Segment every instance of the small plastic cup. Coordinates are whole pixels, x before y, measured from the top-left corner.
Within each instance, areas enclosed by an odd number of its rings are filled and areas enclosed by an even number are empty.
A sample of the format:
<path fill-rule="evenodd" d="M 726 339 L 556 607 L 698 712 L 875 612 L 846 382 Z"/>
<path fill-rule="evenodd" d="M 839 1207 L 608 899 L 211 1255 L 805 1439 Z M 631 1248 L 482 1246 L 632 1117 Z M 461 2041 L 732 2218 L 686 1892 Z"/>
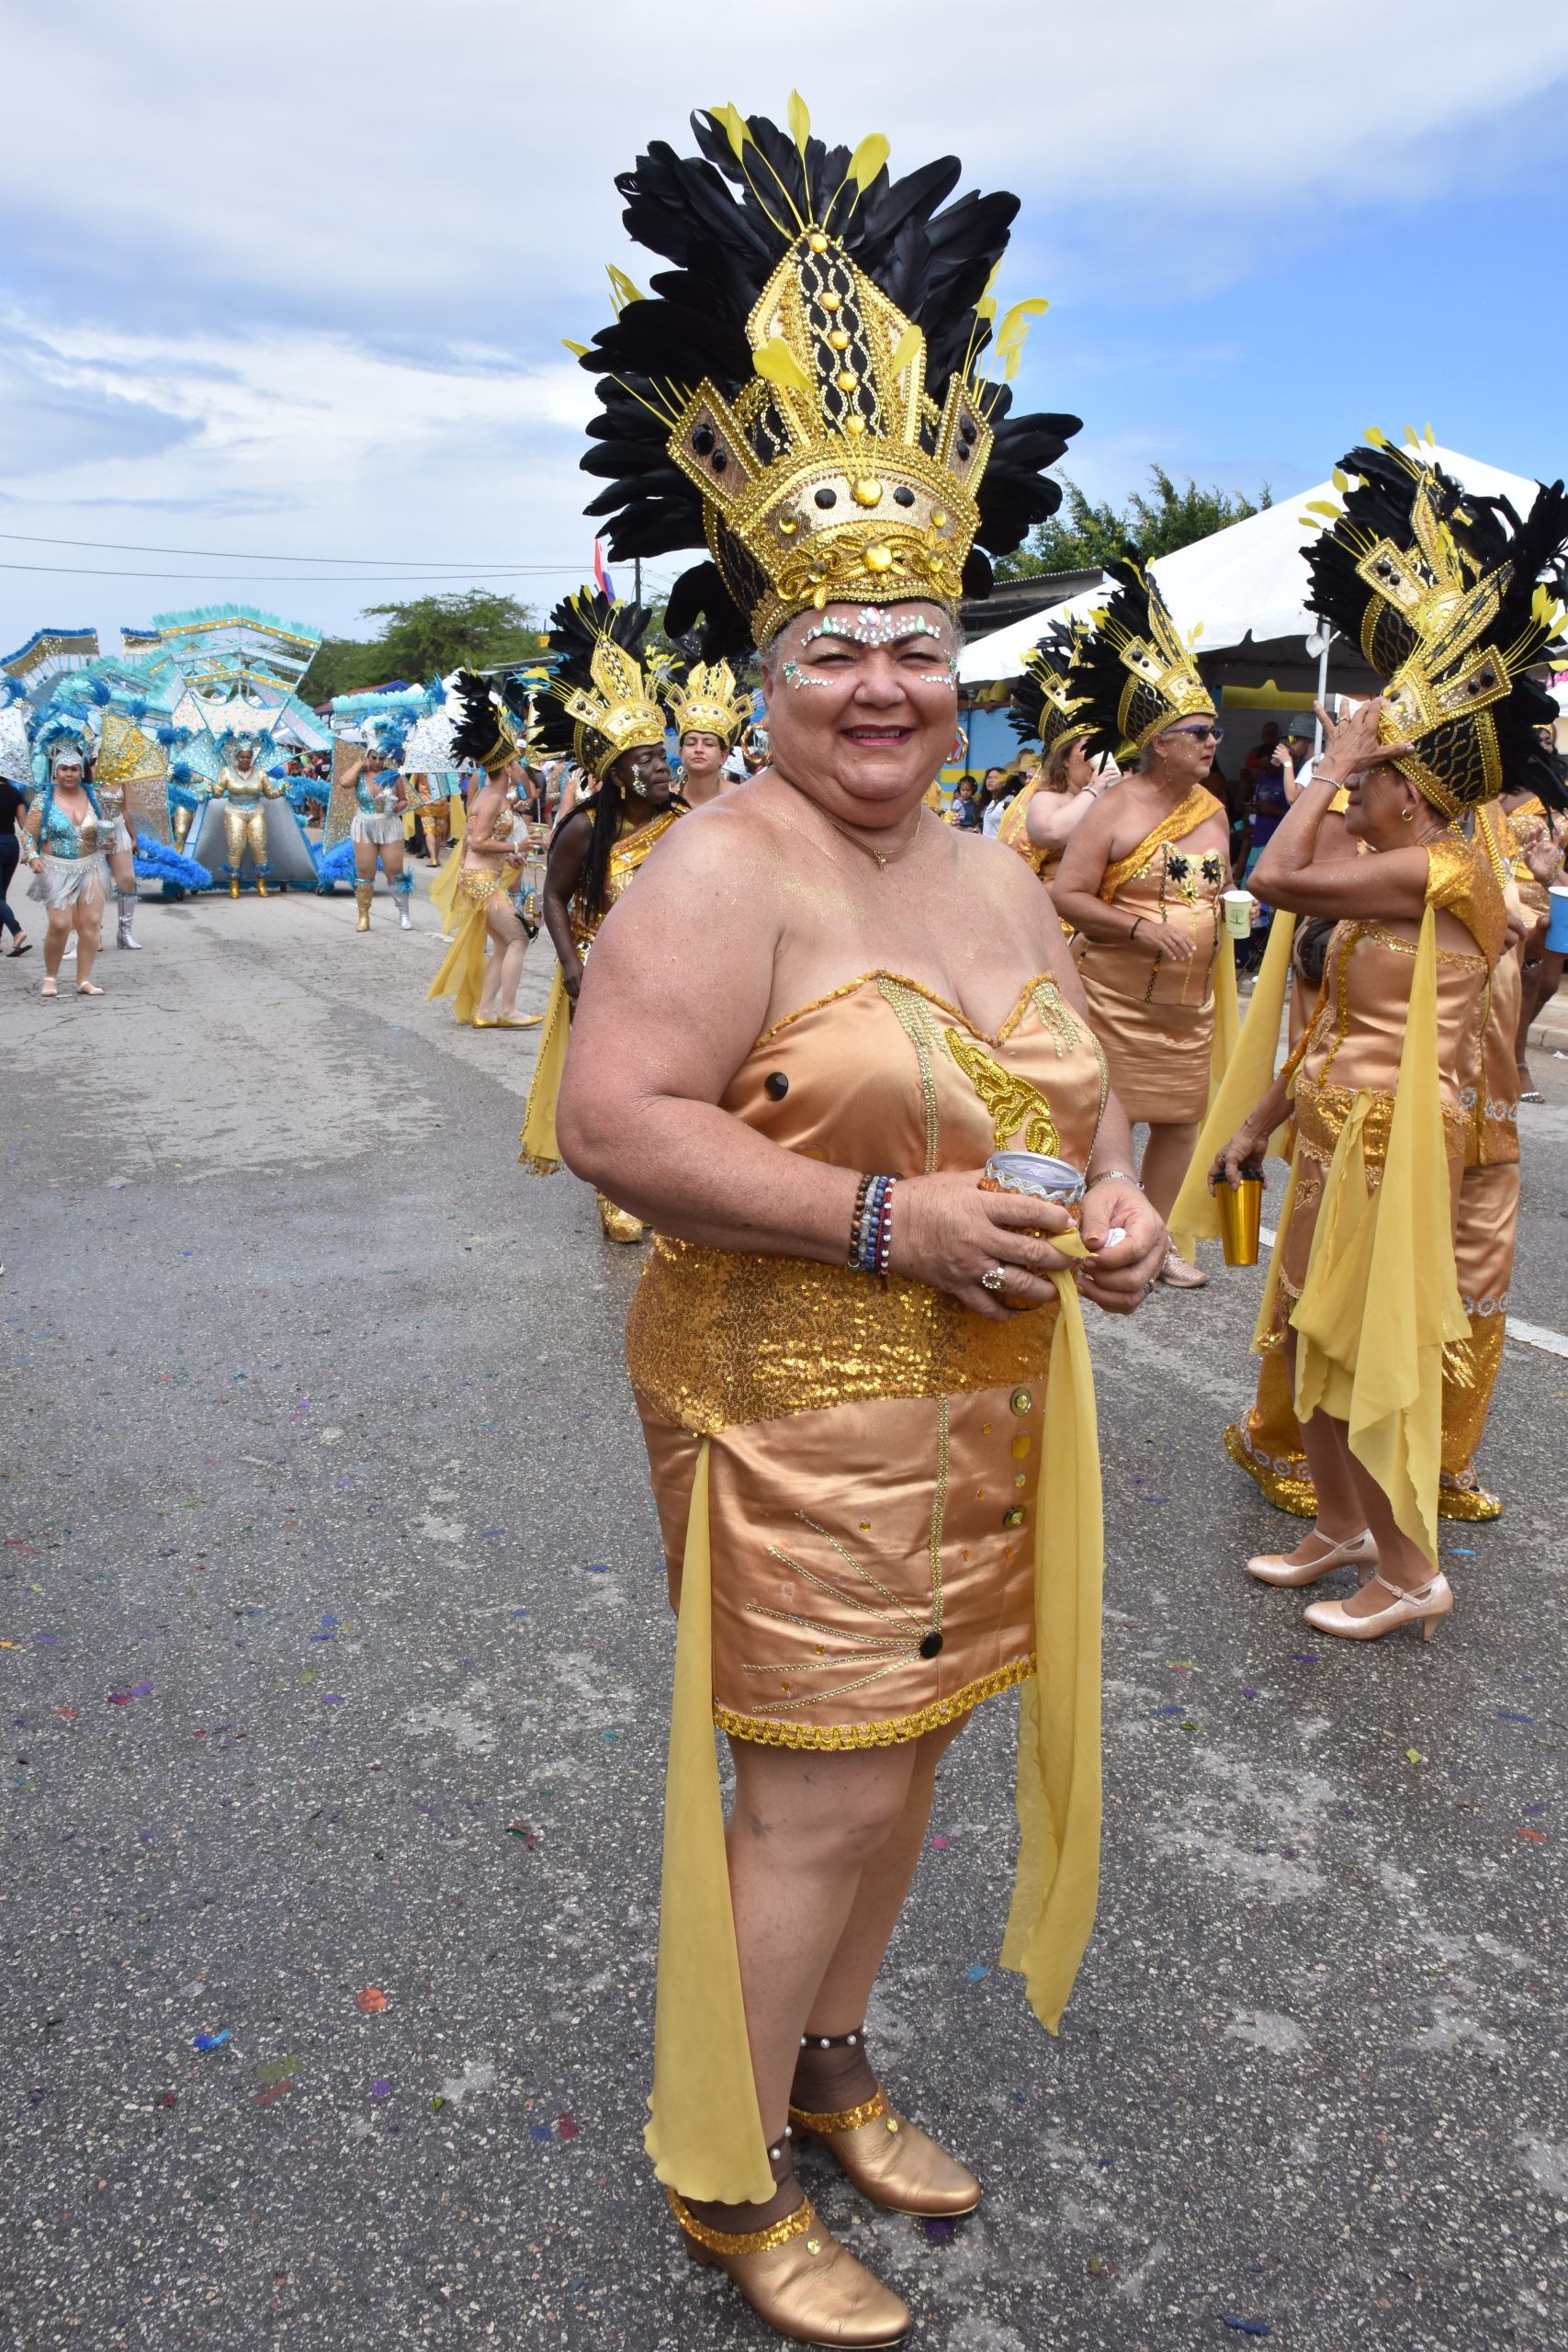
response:
<path fill-rule="evenodd" d="M 1550 952 L 1568 952 L 1568 886 L 1553 885 L 1549 890 L 1550 914 L 1545 944 Z"/>
<path fill-rule="evenodd" d="M 1013 1193 L 1056 1203 L 1077 1215 L 1087 1190 L 1083 1173 L 1070 1163 L 1048 1155 L 1021 1152 L 993 1153 L 987 1162 L 981 1189 Z"/>
<path fill-rule="evenodd" d="M 1223 893 L 1224 922 L 1225 931 L 1233 939 L 1245 939 L 1250 936 L 1253 926 L 1255 901 L 1249 890 L 1233 888 Z"/>
<path fill-rule="evenodd" d="M 1255 1266 L 1258 1261 L 1263 1177 L 1243 1173 L 1235 1186 L 1222 1180 L 1216 1186 L 1224 1261 L 1227 1266 Z"/>

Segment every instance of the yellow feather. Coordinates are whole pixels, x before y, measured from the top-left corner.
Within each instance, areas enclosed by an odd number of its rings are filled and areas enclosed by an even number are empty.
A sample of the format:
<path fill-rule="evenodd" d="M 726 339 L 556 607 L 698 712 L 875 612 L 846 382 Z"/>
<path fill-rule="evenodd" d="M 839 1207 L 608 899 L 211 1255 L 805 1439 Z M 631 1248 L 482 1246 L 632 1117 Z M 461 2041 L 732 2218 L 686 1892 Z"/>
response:
<path fill-rule="evenodd" d="M 890 153 L 890 142 L 882 133 L 872 133 L 862 139 L 852 154 L 848 174 L 863 194 L 885 166 Z"/>
<path fill-rule="evenodd" d="M 996 332 L 997 349 L 1005 353 L 1016 347 L 1021 349 L 1027 337 L 1030 322 L 1033 318 L 1043 315 L 1049 308 L 1049 302 L 1042 297 L 1015 303 L 1005 315 Z"/>
<path fill-rule="evenodd" d="M 797 90 L 790 94 L 787 108 L 787 119 L 791 132 L 803 157 L 810 133 L 810 117 L 807 106 Z"/>
<path fill-rule="evenodd" d="M 910 322 L 906 328 L 893 352 L 890 362 L 890 372 L 895 378 L 902 374 L 919 356 L 923 345 L 923 336 L 918 326 Z"/>
<path fill-rule="evenodd" d="M 1342 493 L 1348 492 L 1349 486 L 1348 479 L 1337 466 L 1332 469 L 1331 479 L 1334 488 Z"/>
<path fill-rule="evenodd" d="M 786 389 L 812 397 L 817 387 L 783 338 L 775 336 L 753 355 L 756 371 L 767 380 Z"/>
<path fill-rule="evenodd" d="M 1406 424 L 1403 428 L 1404 437 L 1407 446 L 1418 448 L 1420 445 L 1420 437 L 1414 427 Z"/>
<path fill-rule="evenodd" d="M 1333 502 L 1315 501 L 1308 503 L 1308 512 L 1326 517 L 1333 521 L 1337 521 L 1340 517 L 1342 510 Z"/>
<path fill-rule="evenodd" d="M 608 277 L 618 311 L 627 304 L 647 299 L 630 277 L 615 265 L 606 265 Z"/>
<path fill-rule="evenodd" d="M 718 122 L 724 130 L 736 158 L 741 158 L 750 137 L 749 130 L 737 107 L 730 104 L 712 107 L 708 110 L 713 119 Z"/>
<path fill-rule="evenodd" d="M 1427 447 L 1435 447 L 1435 437 L 1432 426 L 1429 421 L 1425 425 L 1425 439 Z"/>
<path fill-rule="evenodd" d="M 1370 446 L 1380 448 L 1388 446 L 1386 435 L 1378 427 L 1372 426 L 1365 429 L 1364 437 Z"/>

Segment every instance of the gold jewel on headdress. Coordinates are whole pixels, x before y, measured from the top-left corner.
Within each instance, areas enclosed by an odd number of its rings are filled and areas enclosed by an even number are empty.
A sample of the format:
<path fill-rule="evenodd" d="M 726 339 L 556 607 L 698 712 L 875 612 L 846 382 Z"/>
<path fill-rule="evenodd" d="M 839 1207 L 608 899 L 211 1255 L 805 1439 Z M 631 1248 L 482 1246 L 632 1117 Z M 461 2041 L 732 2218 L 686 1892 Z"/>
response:
<path fill-rule="evenodd" d="M 1314 595 L 1323 616 L 1356 636 L 1368 661 L 1386 680 L 1378 734 L 1382 742 L 1410 741 L 1418 749 L 1393 763 L 1450 820 L 1501 793 L 1507 782 L 1507 763 L 1497 724 L 1503 707 L 1562 626 L 1562 609 L 1535 578 L 1562 536 L 1562 491 L 1540 491 L 1528 524 L 1513 530 L 1525 571 L 1507 556 L 1508 538 L 1492 517 L 1490 550 L 1505 559 L 1486 564 L 1466 541 L 1480 526 L 1458 483 L 1420 453 L 1421 438 L 1406 427 L 1407 449 L 1395 449 L 1375 427 L 1345 466 L 1363 462 L 1365 472 L 1334 469 L 1333 482 L 1347 503 L 1314 502 L 1306 520 L 1326 530 L 1311 555 Z"/>
<path fill-rule="evenodd" d="M 1134 759 L 1156 736 L 1190 716 L 1215 717 L 1215 706 L 1201 681 L 1192 650 L 1201 630 L 1196 628 L 1184 643 L 1155 582 L 1135 561 L 1126 559 L 1109 562 L 1106 572 L 1120 584 L 1109 605 L 1093 612 L 1094 633 L 1082 650 L 1083 681 L 1093 707 L 1097 730 L 1121 763 Z"/>
<path fill-rule="evenodd" d="M 573 746 L 578 762 L 598 782 L 623 753 L 633 749 L 665 745 L 667 720 L 658 697 L 669 658 L 656 653 L 642 661 L 612 632 L 615 623 L 632 618 L 637 609 L 610 605 L 586 588 L 566 601 L 575 623 L 574 636 L 587 638 L 587 684 L 568 674 L 553 679 L 544 692 L 561 705 L 573 723 Z M 643 614 L 636 632 L 639 638 L 648 617 Z"/>
<path fill-rule="evenodd" d="M 677 738 L 697 731 L 713 733 L 729 748 L 752 718 L 753 698 L 750 691 L 739 686 L 728 663 L 695 663 L 681 678 L 672 676 L 664 687 L 664 697 Z"/>

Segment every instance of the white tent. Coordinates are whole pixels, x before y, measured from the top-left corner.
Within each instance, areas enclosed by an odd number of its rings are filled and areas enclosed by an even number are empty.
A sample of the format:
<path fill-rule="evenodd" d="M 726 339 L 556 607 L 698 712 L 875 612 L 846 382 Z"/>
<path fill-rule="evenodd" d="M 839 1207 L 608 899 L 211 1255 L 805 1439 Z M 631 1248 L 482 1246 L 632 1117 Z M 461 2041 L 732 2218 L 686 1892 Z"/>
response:
<path fill-rule="evenodd" d="M 1310 502 L 1336 498 L 1332 484 L 1326 481 L 1156 561 L 1150 570 L 1183 634 L 1202 624 L 1197 650 L 1201 656 L 1239 645 L 1250 635 L 1255 643 L 1309 636 L 1315 625 L 1306 604 L 1309 587 L 1304 550 L 1316 534 L 1302 521 Z M 1027 616 L 971 643 L 960 660 L 960 683 L 976 684 L 1021 674 L 1024 656 L 1052 620 L 1077 616 L 1086 618 L 1107 600 L 1103 586 Z M 1507 497 L 1522 514 L 1536 495 L 1536 483 L 1443 447 L 1420 452 L 1438 463 L 1471 492 Z"/>

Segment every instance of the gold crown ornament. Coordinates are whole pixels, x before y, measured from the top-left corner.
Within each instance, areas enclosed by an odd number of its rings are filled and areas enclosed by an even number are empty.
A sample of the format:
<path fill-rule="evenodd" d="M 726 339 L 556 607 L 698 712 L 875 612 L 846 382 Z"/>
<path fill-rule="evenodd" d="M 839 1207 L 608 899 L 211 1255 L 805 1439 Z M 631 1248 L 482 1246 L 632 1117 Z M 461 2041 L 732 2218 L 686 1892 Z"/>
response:
<path fill-rule="evenodd" d="M 1568 533 L 1568 501 L 1561 482 L 1539 490 L 1523 522 L 1504 501 L 1470 495 L 1423 450 L 1421 439 L 1408 428 L 1403 450 L 1377 432 L 1342 459 L 1332 479 L 1343 503 L 1316 502 L 1308 520 L 1327 525 L 1308 554 L 1314 610 L 1355 641 L 1385 682 L 1379 740 L 1416 746 L 1393 763 L 1450 820 L 1518 782 L 1539 750 L 1535 729 L 1556 710 L 1528 673 L 1548 651 L 1562 628 L 1562 610 L 1540 577 L 1559 568 Z"/>
<path fill-rule="evenodd" d="M 672 673 L 664 689 L 664 699 L 678 739 L 697 731 L 715 734 L 728 749 L 753 718 L 753 698 L 751 691 L 739 685 L 728 663 L 721 662 L 694 664 L 682 673 Z"/>
<path fill-rule="evenodd" d="M 1200 675 L 1193 650 L 1201 627 L 1184 642 L 1153 579 L 1131 557 L 1108 562 L 1106 571 L 1119 585 L 1109 604 L 1093 614 L 1094 629 L 1077 657 L 1081 689 L 1089 705 L 1098 745 L 1124 764 L 1142 752 L 1153 738 L 1189 717 L 1215 715 L 1215 707 Z"/>
<path fill-rule="evenodd" d="M 571 751 L 579 764 L 598 782 L 623 753 L 637 748 L 664 746 L 668 723 L 660 697 L 669 657 L 658 654 L 643 659 L 640 647 L 652 616 L 645 607 L 611 601 L 602 592 L 584 588 L 563 601 L 551 616 L 548 645 L 558 664 L 539 698 L 534 741 L 540 752 Z"/>
<path fill-rule="evenodd" d="M 1060 489 L 1043 476 L 1079 422 L 1068 416 L 1010 416 L 1010 380 L 1041 300 L 1020 302 L 998 322 L 992 287 L 1018 199 L 971 195 L 942 209 L 962 170 L 952 157 L 895 184 L 880 134 L 830 151 L 815 137 L 798 95 L 789 101 L 789 131 L 726 106 L 692 118 L 702 156 L 684 160 L 659 143 L 619 180 L 630 234 L 679 266 L 655 278 L 649 297 L 612 269 L 617 318 L 580 357 L 604 376 L 585 469 L 614 479 L 587 512 L 613 515 L 612 551 L 625 559 L 706 544 L 710 556 L 675 583 L 665 626 L 679 636 L 703 616 L 706 654 L 766 644 L 795 614 L 840 600 L 866 605 L 927 598 L 955 615 L 961 597 L 987 593 L 991 568 L 977 548 L 1005 554 L 1059 503 Z"/>
<path fill-rule="evenodd" d="M 1055 622 L 1023 657 L 1023 676 L 1010 695 L 1010 720 L 1021 743 L 1039 742 L 1044 762 L 1059 746 L 1093 731 L 1095 721 L 1092 704 L 1076 667 L 1088 631 L 1082 622 Z"/>

